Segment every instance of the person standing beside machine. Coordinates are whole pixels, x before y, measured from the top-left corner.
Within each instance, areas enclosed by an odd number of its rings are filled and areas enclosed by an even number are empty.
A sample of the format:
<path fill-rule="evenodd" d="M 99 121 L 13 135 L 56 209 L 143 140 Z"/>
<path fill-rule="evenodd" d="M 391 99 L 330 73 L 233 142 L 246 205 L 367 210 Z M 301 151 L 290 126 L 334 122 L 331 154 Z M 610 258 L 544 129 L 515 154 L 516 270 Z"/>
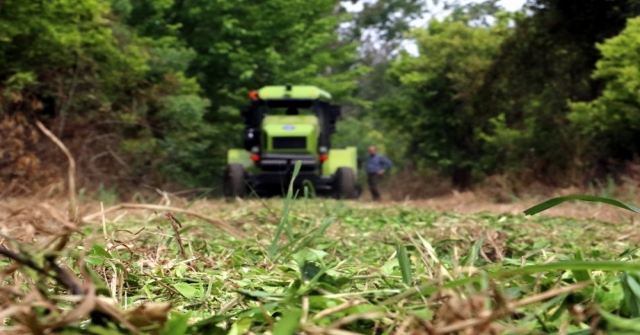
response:
<path fill-rule="evenodd" d="M 366 171 L 368 179 L 368 186 L 374 201 L 380 201 L 380 194 L 378 188 L 378 182 L 380 177 L 383 173 L 391 168 L 394 164 L 387 157 L 383 155 L 378 153 L 375 146 L 368 147 L 369 155 L 366 162 Z"/>

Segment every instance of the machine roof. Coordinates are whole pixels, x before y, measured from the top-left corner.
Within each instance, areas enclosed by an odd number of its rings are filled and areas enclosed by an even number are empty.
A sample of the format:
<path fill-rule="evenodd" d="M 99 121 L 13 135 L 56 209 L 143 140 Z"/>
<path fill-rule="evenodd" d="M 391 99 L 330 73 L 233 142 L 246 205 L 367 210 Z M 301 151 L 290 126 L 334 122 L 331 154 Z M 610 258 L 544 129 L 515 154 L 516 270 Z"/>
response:
<path fill-rule="evenodd" d="M 333 97 L 329 93 L 315 86 L 303 85 L 281 85 L 275 86 L 267 86 L 263 87 L 257 91 L 258 97 L 263 100 L 270 100 L 293 99 L 307 100 L 324 99 L 329 100 Z"/>

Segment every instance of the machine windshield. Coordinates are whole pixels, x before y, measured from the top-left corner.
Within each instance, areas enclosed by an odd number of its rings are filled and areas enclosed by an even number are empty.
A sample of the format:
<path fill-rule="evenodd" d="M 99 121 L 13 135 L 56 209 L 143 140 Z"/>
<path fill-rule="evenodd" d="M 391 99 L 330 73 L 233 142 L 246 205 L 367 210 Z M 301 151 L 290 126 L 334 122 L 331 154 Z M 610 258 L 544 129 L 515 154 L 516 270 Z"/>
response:
<path fill-rule="evenodd" d="M 265 115 L 284 115 L 288 116 L 307 115 L 312 115 L 314 114 L 311 108 L 306 108 L 293 106 L 285 107 L 269 107 L 265 106 L 263 110 Z"/>

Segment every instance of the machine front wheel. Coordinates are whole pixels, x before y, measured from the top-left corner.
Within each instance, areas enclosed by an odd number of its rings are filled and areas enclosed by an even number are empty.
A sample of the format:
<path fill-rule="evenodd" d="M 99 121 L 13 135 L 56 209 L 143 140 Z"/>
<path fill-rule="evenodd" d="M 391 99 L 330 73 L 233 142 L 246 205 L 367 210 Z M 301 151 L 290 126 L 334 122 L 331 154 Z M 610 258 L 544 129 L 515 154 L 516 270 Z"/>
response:
<path fill-rule="evenodd" d="M 358 196 L 355 174 L 352 168 L 345 167 L 339 167 L 336 172 L 336 195 L 338 199 L 356 199 Z"/>
<path fill-rule="evenodd" d="M 235 198 L 237 197 L 242 198 L 246 196 L 247 192 L 247 186 L 245 182 L 245 172 L 244 167 L 240 164 L 228 164 L 224 177 L 224 191 L 225 197 L 230 198 Z"/>

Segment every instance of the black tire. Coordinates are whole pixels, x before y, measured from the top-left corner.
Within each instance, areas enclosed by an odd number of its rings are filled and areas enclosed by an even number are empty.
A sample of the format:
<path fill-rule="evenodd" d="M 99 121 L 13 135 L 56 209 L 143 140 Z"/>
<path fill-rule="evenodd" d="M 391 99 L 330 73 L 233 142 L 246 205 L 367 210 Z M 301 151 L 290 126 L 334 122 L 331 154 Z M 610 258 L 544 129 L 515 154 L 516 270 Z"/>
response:
<path fill-rule="evenodd" d="M 356 199 L 361 197 L 360 196 L 362 195 L 363 190 L 361 185 L 357 185 L 356 188 L 356 193 L 355 197 Z"/>
<path fill-rule="evenodd" d="M 224 189 L 225 197 L 230 198 L 235 198 L 237 197 L 242 198 L 246 196 L 247 192 L 247 186 L 245 182 L 245 172 L 244 167 L 240 164 L 229 164 L 225 170 L 224 183 Z"/>
<path fill-rule="evenodd" d="M 353 169 L 346 167 L 339 167 L 336 172 L 336 180 L 335 184 L 336 192 L 336 197 L 339 199 L 357 199 L 358 195 L 355 176 Z"/>

